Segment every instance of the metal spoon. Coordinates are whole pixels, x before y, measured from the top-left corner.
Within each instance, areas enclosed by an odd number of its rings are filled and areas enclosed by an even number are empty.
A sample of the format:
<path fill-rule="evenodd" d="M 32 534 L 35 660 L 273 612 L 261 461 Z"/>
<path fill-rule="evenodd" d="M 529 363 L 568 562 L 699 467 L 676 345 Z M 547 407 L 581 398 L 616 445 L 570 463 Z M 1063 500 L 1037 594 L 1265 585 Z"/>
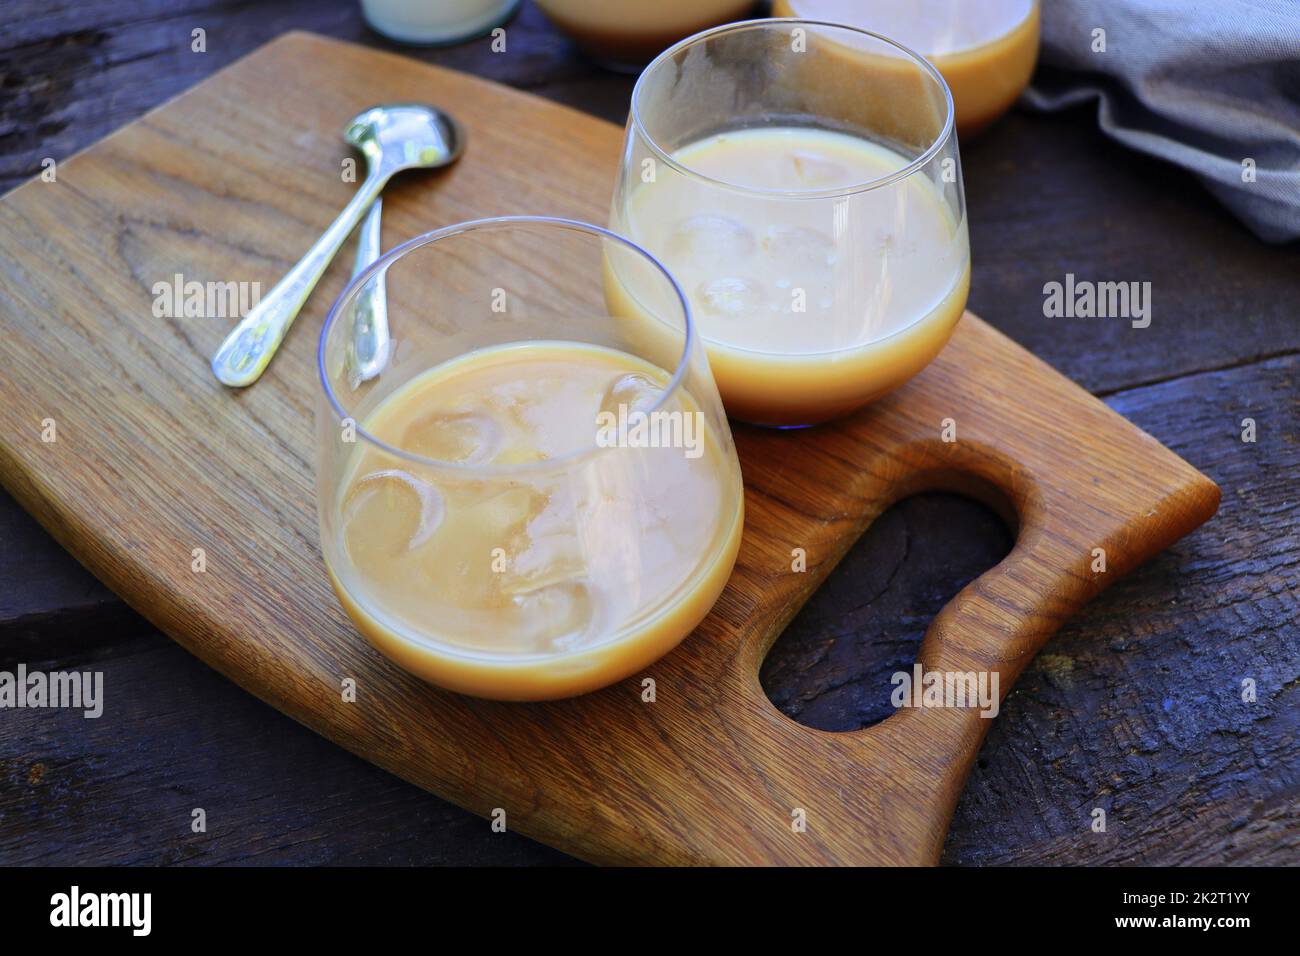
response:
<path fill-rule="evenodd" d="M 387 318 L 385 276 L 381 273 L 373 277 L 360 292 L 354 306 L 353 340 L 347 351 L 348 378 L 353 388 L 377 375 L 387 364 L 390 343 Z M 352 276 L 354 280 L 381 256 L 381 240 L 382 196 L 376 198 L 359 228 L 355 260 Z"/>
<path fill-rule="evenodd" d="M 216 378 L 228 386 L 243 387 L 257 380 L 266 368 L 296 316 L 341 245 L 395 173 L 409 169 L 442 167 L 458 159 L 466 141 L 461 127 L 449 114 L 420 104 L 396 104 L 369 109 L 353 119 L 345 135 L 367 158 L 368 176 L 334 222 L 300 260 L 227 336 L 213 357 L 211 365 Z"/>

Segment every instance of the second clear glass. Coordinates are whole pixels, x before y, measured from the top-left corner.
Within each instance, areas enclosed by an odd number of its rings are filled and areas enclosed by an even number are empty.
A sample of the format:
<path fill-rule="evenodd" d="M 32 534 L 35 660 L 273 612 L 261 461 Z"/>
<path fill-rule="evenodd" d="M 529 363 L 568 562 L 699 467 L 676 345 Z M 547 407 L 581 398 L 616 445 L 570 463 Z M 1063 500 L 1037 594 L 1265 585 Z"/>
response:
<path fill-rule="evenodd" d="M 792 18 L 737 23 L 701 33 L 665 51 L 645 70 L 635 87 L 610 225 L 660 258 L 684 288 L 707 348 L 710 364 L 729 415 L 744 421 L 773 426 L 805 426 L 849 413 L 911 379 L 944 347 L 965 307 L 970 271 L 967 224 L 952 98 L 942 77 L 923 57 L 882 36 L 834 24 Z M 680 333 L 649 319 L 640 334 L 667 349 Z M 621 290 L 635 298 L 634 277 L 606 279 L 615 297 Z"/>

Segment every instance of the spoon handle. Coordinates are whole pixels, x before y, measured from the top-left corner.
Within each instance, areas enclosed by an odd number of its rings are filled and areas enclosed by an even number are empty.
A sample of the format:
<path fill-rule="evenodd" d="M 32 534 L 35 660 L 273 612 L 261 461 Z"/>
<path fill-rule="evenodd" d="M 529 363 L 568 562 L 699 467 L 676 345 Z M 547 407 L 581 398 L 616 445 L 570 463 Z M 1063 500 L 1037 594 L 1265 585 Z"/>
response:
<path fill-rule="evenodd" d="M 212 357 L 211 368 L 218 380 L 231 387 L 244 387 L 256 381 L 267 366 L 301 308 L 346 238 L 381 191 L 388 177 L 387 173 L 371 173 L 335 220 L 301 259 L 244 318 L 229 334 Z"/>
<path fill-rule="evenodd" d="M 350 355 L 351 379 L 355 385 L 373 378 L 383 369 L 387 362 L 389 345 L 389 335 L 387 317 L 385 275 L 381 273 L 374 276 L 359 293 L 356 303 L 352 346 Z M 375 199 L 359 229 L 355 265 L 352 275 L 354 279 L 373 264 L 381 255 L 382 196 Z"/>

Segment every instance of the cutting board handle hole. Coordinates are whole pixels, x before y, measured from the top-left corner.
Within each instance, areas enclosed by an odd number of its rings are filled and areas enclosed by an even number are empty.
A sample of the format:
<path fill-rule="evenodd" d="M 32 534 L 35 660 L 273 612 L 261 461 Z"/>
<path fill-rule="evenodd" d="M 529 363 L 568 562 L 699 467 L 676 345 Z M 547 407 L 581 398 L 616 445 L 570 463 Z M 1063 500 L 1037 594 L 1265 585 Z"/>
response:
<path fill-rule="evenodd" d="M 1008 502 L 992 508 L 983 499 L 993 496 L 990 486 L 976 496 L 927 491 L 910 495 L 887 509 L 872 524 L 773 645 L 762 664 L 758 678 L 772 705 L 800 724 L 824 731 L 853 731 L 876 725 L 896 712 L 891 700 L 894 673 L 911 671 L 930 621 L 964 586 L 1000 562 L 1013 549 L 1014 532 L 1007 522 Z"/>

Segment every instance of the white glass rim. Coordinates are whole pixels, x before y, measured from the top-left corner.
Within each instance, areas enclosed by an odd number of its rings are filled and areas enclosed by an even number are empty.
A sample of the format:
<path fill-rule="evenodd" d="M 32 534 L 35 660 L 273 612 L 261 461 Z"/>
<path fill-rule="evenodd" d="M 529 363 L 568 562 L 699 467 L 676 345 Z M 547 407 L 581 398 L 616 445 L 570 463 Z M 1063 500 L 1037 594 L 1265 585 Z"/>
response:
<path fill-rule="evenodd" d="M 317 360 L 319 381 L 325 396 L 339 421 L 354 421 L 355 434 L 382 452 L 435 471 L 441 471 L 465 478 L 484 477 L 492 478 L 552 472 L 578 464 L 601 453 L 616 450 L 616 446 L 602 446 L 596 443 L 594 433 L 591 445 L 557 457 L 504 465 L 472 465 L 422 456 L 385 442 L 369 431 L 345 410 L 330 383 L 326 367 L 326 345 L 330 332 L 369 280 L 410 252 L 440 240 L 480 230 L 534 225 L 563 228 L 617 243 L 643 258 L 668 281 L 681 307 L 685 329 L 682 353 L 668 383 L 655 403 L 644 411 L 649 414 L 658 409 L 682 387 L 696 337 L 694 322 L 688 299 L 673 275 L 654 255 L 635 242 L 604 227 L 569 218 L 533 215 L 511 215 L 468 220 L 427 232 L 400 243 L 350 280 L 331 307 L 320 332 Z"/>
<path fill-rule="evenodd" d="M 909 47 L 889 37 L 868 30 L 829 21 L 786 17 L 782 18 L 759 18 L 728 23 L 699 32 L 674 44 L 655 57 L 640 74 L 632 92 L 630 111 L 632 126 L 658 159 L 681 174 L 713 186 L 753 196 L 784 199 L 825 199 L 856 194 L 888 186 L 910 176 L 930 163 L 955 134 L 955 106 L 950 88 L 940 72 L 926 57 Z M 730 33 L 759 29 L 768 29 L 781 24 L 793 27 L 815 27 L 850 33 L 877 41 L 895 49 L 921 68 L 944 92 L 946 111 L 943 127 L 926 149 L 905 166 L 891 173 L 865 182 L 819 190 L 780 190 L 751 187 L 708 176 L 673 158 L 649 133 L 640 114 L 640 96 L 647 78 L 664 62 L 683 50 L 705 40 Z"/>

